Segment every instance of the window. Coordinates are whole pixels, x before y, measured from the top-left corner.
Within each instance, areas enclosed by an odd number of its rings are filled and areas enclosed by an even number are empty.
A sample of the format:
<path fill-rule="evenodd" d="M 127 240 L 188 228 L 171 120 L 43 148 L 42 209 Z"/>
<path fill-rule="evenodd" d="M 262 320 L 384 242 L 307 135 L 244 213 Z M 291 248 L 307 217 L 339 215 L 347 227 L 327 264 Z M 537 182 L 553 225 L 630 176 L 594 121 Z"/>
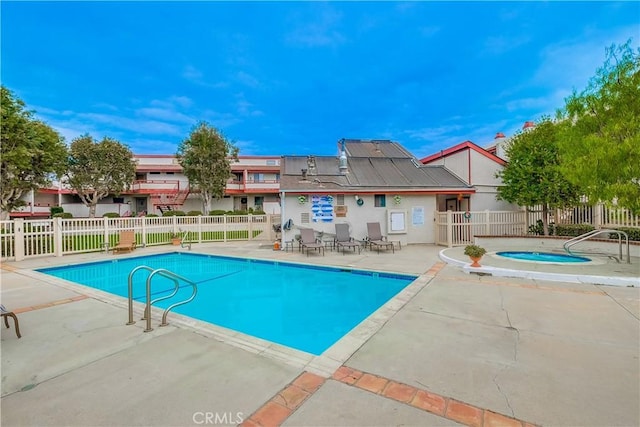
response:
<path fill-rule="evenodd" d="M 306 213 L 301 213 L 301 224 L 309 224 L 310 222 L 310 216 L 308 212 L 304 212 Z"/>
<path fill-rule="evenodd" d="M 376 194 L 374 197 L 374 206 L 377 207 L 386 207 L 386 196 L 383 194 Z"/>
<path fill-rule="evenodd" d="M 336 205 L 337 205 L 341 206 L 345 204 L 345 195 L 343 194 L 338 194 L 337 197 L 337 201 Z"/>
<path fill-rule="evenodd" d="M 260 173 L 254 173 L 253 175 L 254 179 L 253 177 L 254 182 L 264 182 L 264 174 Z"/>

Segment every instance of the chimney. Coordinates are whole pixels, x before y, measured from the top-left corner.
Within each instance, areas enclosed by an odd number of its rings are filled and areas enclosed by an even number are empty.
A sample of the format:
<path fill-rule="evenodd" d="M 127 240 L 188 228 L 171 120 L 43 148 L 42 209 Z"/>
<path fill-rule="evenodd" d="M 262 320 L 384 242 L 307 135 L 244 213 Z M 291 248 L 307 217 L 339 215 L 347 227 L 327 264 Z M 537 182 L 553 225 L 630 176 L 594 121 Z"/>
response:
<path fill-rule="evenodd" d="M 526 131 L 534 128 L 535 126 L 534 122 L 532 121 L 526 121 L 523 126 L 523 131 Z"/>
<path fill-rule="evenodd" d="M 495 138 L 496 140 L 500 139 L 504 139 L 505 137 L 504 133 L 500 132 L 498 132 L 495 136 L 494 140 Z"/>

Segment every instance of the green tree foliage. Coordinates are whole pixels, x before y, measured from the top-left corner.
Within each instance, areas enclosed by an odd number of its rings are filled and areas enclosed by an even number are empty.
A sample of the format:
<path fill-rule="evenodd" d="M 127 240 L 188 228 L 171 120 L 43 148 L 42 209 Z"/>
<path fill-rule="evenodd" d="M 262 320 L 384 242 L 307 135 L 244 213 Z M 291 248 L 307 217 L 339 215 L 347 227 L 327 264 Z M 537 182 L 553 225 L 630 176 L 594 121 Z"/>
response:
<path fill-rule="evenodd" d="M 565 179 L 560 170 L 558 148 L 559 126 L 547 118 L 543 119 L 534 129 L 516 134 L 510 142 L 506 150 L 509 161 L 505 168 L 496 175 L 503 180 L 503 185 L 498 188 L 498 199 L 528 207 L 541 205 L 543 210 L 543 226 L 544 234 L 548 236 L 548 213 L 550 208 L 561 208 L 571 206 L 577 202 L 580 194 L 578 188 Z"/>
<path fill-rule="evenodd" d="M 575 92 L 567 98 L 564 110 L 558 112 L 559 117 L 565 120 L 560 144 L 563 172 L 570 181 L 583 187 L 586 195 L 593 201 L 611 202 L 617 200 L 618 205 L 640 214 L 640 49 L 632 51 L 629 41 L 622 46 L 606 48 L 607 58 L 604 64 L 591 79 L 586 89 L 579 93 Z"/>
<path fill-rule="evenodd" d="M 231 160 L 237 160 L 238 150 L 220 131 L 205 122 L 201 122 L 193 129 L 188 138 L 180 143 L 176 156 L 183 169 L 183 173 L 188 177 L 190 185 L 200 190 L 204 212 L 209 212 L 213 198 L 219 199 L 224 196 L 227 182 L 231 176 Z"/>
<path fill-rule="evenodd" d="M 68 185 L 75 190 L 83 203 L 89 207 L 89 217 L 95 217 L 96 206 L 99 200 L 111 194 L 117 195 L 129 188 L 135 178 L 135 164 L 132 153 L 128 147 L 113 139 L 105 137 L 102 141 L 98 142 L 88 135 L 84 135 L 73 140 L 70 147 L 69 166 L 66 177 Z"/>
<path fill-rule="evenodd" d="M 33 119 L 33 113 L 26 110 L 24 102 L 14 96 L 10 90 L 2 85 L 1 90 L 1 128 L 0 207 L 3 219 L 7 217 L 10 211 L 24 204 L 21 197 L 30 191 L 50 185 L 52 175 L 60 175 L 64 172 L 67 153 L 63 138 L 47 124 Z"/>

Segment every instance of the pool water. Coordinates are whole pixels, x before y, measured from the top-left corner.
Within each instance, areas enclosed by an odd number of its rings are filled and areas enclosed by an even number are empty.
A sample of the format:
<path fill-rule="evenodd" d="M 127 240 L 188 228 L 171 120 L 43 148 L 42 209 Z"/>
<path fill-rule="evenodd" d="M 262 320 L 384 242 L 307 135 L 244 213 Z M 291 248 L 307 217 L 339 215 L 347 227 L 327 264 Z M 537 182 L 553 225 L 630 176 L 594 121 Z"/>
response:
<path fill-rule="evenodd" d="M 175 312 L 313 354 L 319 355 L 414 280 L 416 276 L 294 264 L 277 262 L 182 253 L 127 258 L 69 266 L 39 269 L 43 273 L 127 298 L 129 273 L 137 266 L 144 265 L 154 268 L 164 268 L 198 284 L 198 294 L 192 302 L 175 308 Z M 174 281 L 155 275 L 152 281 L 152 299 L 171 293 L 175 288 Z M 144 269 L 134 274 L 133 286 L 135 299 L 144 303 L 146 278 L 151 274 Z M 192 292 L 191 286 L 181 281 L 181 289 L 175 297 L 158 303 L 158 307 L 165 308 L 174 303 L 188 298 Z"/>
<path fill-rule="evenodd" d="M 579 256 L 559 254 L 540 252 L 535 252 L 517 251 L 515 252 L 498 252 L 495 254 L 508 258 L 519 260 L 560 263 L 579 263 L 592 261 L 588 258 Z"/>

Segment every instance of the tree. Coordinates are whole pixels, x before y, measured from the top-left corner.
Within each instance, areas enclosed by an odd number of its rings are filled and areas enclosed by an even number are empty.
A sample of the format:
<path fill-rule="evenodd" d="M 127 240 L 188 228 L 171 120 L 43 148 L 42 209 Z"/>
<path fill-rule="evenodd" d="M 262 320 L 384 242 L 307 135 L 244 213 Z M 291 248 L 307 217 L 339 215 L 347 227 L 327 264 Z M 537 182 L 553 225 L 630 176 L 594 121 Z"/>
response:
<path fill-rule="evenodd" d="M 5 87 L 1 85 L 1 126 L 0 207 L 2 219 L 6 219 L 10 211 L 24 204 L 21 197 L 30 191 L 50 185 L 52 175 L 60 175 L 64 172 L 67 153 L 63 138 L 54 130 L 46 124 L 33 118 L 33 113 L 25 110 L 25 105 L 23 101 L 15 97 L 11 91 Z"/>
<path fill-rule="evenodd" d="M 128 147 L 113 139 L 106 137 L 98 143 L 90 135 L 84 135 L 73 140 L 70 147 L 69 165 L 66 177 L 69 186 L 76 191 L 81 200 L 89 209 L 89 217 L 94 217 L 98 201 L 110 194 L 118 195 L 129 188 L 135 177 L 136 168 L 132 153 Z"/>
<path fill-rule="evenodd" d="M 231 176 L 231 160 L 237 160 L 238 148 L 228 141 L 220 131 L 205 122 L 201 122 L 193 129 L 188 138 L 181 142 L 176 155 L 185 175 L 189 180 L 190 185 L 199 189 L 202 200 L 204 212 L 210 212 L 212 198 L 221 199 L 224 195 L 227 182 Z"/>
<path fill-rule="evenodd" d="M 537 205 L 541 205 L 543 210 L 543 222 L 544 234 L 548 236 L 548 213 L 550 208 L 561 208 L 571 206 L 578 201 L 580 192 L 578 188 L 565 179 L 560 170 L 558 148 L 559 126 L 548 118 L 543 118 L 541 122 L 532 130 L 517 133 L 510 142 L 506 149 L 509 161 L 503 170 L 496 175 L 502 179 L 504 185 L 498 188 L 498 199 L 528 207 Z"/>
<path fill-rule="evenodd" d="M 557 113 L 565 122 L 560 142 L 562 170 L 568 180 L 583 187 L 586 196 L 595 201 L 611 202 L 616 201 L 619 206 L 627 207 L 635 212 L 640 212 L 640 48 L 633 52 L 629 41 L 620 47 L 613 45 L 606 50 L 607 58 L 604 64 L 591 79 L 586 89 L 579 93 L 574 90 L 573 94 L 567 98 L 565 108 Z"/>

